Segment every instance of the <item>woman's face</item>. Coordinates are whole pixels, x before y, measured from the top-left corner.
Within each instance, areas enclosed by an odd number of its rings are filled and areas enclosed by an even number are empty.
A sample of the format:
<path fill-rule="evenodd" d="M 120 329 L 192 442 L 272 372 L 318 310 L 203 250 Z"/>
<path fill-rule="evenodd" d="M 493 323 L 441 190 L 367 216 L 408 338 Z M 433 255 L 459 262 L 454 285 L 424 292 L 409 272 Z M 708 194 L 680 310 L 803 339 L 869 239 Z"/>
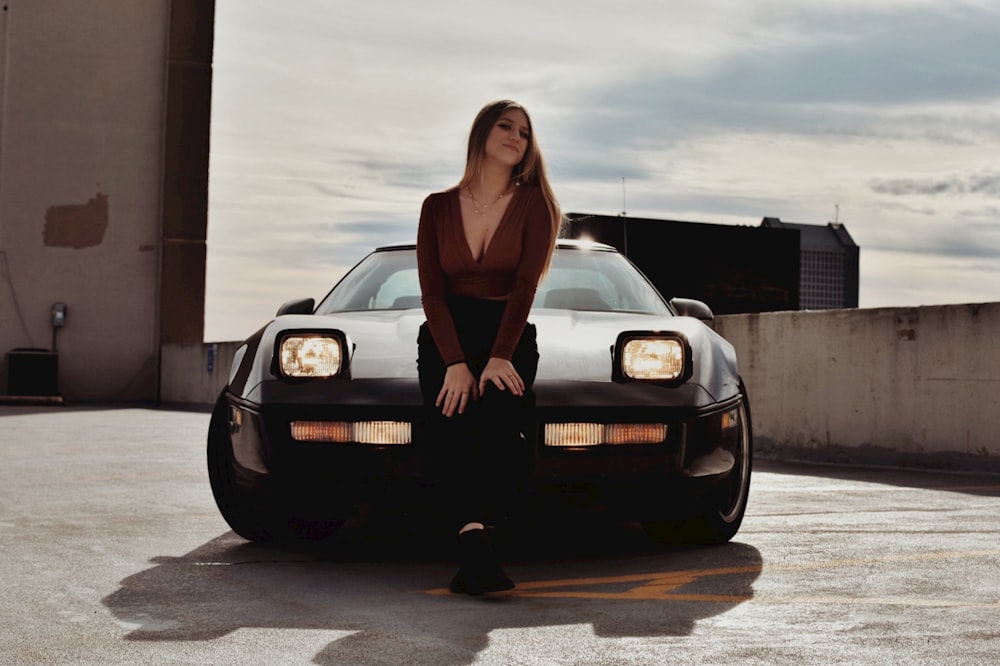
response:
<path fill-rule="evenodd" d="M 511 169 L 523 160 L 530 141 L 530 127 L 526 114 L 519 109 L 507 109 L 494 124 L 487 138 L 485 148 L 485 155 L 488 160 L 493 160 Z"/>

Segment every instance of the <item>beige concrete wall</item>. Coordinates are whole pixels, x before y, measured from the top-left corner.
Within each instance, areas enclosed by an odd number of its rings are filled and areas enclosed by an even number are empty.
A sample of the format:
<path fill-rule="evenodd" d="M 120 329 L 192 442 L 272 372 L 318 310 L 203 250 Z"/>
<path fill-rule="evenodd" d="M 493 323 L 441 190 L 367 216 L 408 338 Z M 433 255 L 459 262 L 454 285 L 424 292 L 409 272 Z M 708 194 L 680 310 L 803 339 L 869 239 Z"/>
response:
<path fill-rule="evenodd" d="M 213 405 L 228 381 L 233 356 L 240 342 L 223 342 L 215 343 L 166 345 L 162 348 L 161 401 L 169 404 L 207 407 Z"/>
<path fill-rule="evenodd" d="M 874 456 L 852 455 L 854 459 L 873 457 L 889 462 L 944 453 L 969 457 L 1000 457 L 1000 351 L 996 331 L 1000 330 L 1000 303 L 911 308 L 770 313 L 719 317 L 715 328 L 736 346 L 742 373 L 750 395 L 759 450 L 834 450 L 841 448 L 882 453 Z"/>
<path fill-rule="evenodd" d="M 213 2 L 204 0 L 5 0 L 0 17 L 0 224 L 0 395 L 8 389 L 6 352 L 18 347 L 51 348 L 50 307 L 55 301 L 68 304 L 67 324 L 58 335 L 59 391 L 69 400 L 156 400 L 160 342 L 201 341 L 207 177 L 207 139 Z M 179 277 L 190 274 L 192 264 L 199 278 L 189 285 Z M 163 150 L 178 143 L 186 145 L 183 152 Z M 164 218 L 172 220 L 164 234 Z"/>

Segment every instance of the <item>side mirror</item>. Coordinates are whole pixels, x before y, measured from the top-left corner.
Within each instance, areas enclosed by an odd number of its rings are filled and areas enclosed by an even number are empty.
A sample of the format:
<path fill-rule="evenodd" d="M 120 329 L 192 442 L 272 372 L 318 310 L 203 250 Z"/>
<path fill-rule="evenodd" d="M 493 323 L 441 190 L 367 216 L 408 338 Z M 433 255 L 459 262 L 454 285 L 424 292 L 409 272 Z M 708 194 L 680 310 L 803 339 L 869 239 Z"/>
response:
<path fill-rule="evenodd" d="M 288 301 L 281 305 L 277 311 L 276 316 L 295 314 L 312 314 L 315 306 L 315 301 L 312 297 L 307 299 L 300 299 Z"/>
<path fill-rule="evenodd" d="M 678 315 L 692 317 L 706 322 L 710 322 L 714 320 L 714 314 L 707 304 L 699 300 L 676 297 L 669 300 L 670 304 L 674 309 Z"/>

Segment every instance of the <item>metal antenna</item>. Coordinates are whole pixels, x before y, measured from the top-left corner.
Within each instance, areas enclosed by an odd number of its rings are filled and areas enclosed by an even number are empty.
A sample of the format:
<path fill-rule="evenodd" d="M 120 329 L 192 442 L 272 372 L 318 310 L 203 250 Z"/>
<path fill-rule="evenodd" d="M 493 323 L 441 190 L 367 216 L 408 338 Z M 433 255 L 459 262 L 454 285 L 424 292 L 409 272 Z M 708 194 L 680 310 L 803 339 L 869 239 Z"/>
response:
<path fill-rule="evenodd" d="M 622 200 L 623 202 L 621 214 L 622 217 L 626 216 L 626 196 L 625 181 L 625 177 L 622 177 Z"/>

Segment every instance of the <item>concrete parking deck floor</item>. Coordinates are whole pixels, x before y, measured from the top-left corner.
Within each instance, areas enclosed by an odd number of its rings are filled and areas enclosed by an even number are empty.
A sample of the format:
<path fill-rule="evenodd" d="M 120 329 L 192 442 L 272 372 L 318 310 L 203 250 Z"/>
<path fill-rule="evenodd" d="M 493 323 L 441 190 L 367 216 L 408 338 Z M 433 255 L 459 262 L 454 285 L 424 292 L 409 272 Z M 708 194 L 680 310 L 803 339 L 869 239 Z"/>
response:
<path fill-rule="evenodd" d="M 323 549 L 280 549 L 246 543 L 230 532 L 215 508 L 203 464 L 208 414 L 132 408 L 0 407 L 0 516 L 3 602 L 0 611 L 0 663 L 199 664 L 211 663 L 426 664 L 830 664 L 996 664 L 1000 646 L 1000 477 L 757 463 L 747 518 L 734 543 L 712 548 L 668 548 L 650 544 L 636 527 L 592 520 L 519 535 L 507 545 L 508 571 L 519 584 L 514 592 L 488 599 L 450 596 L 443 590 L 454 568 L 446 547 L 372 520 L 347 527 Z"/>

